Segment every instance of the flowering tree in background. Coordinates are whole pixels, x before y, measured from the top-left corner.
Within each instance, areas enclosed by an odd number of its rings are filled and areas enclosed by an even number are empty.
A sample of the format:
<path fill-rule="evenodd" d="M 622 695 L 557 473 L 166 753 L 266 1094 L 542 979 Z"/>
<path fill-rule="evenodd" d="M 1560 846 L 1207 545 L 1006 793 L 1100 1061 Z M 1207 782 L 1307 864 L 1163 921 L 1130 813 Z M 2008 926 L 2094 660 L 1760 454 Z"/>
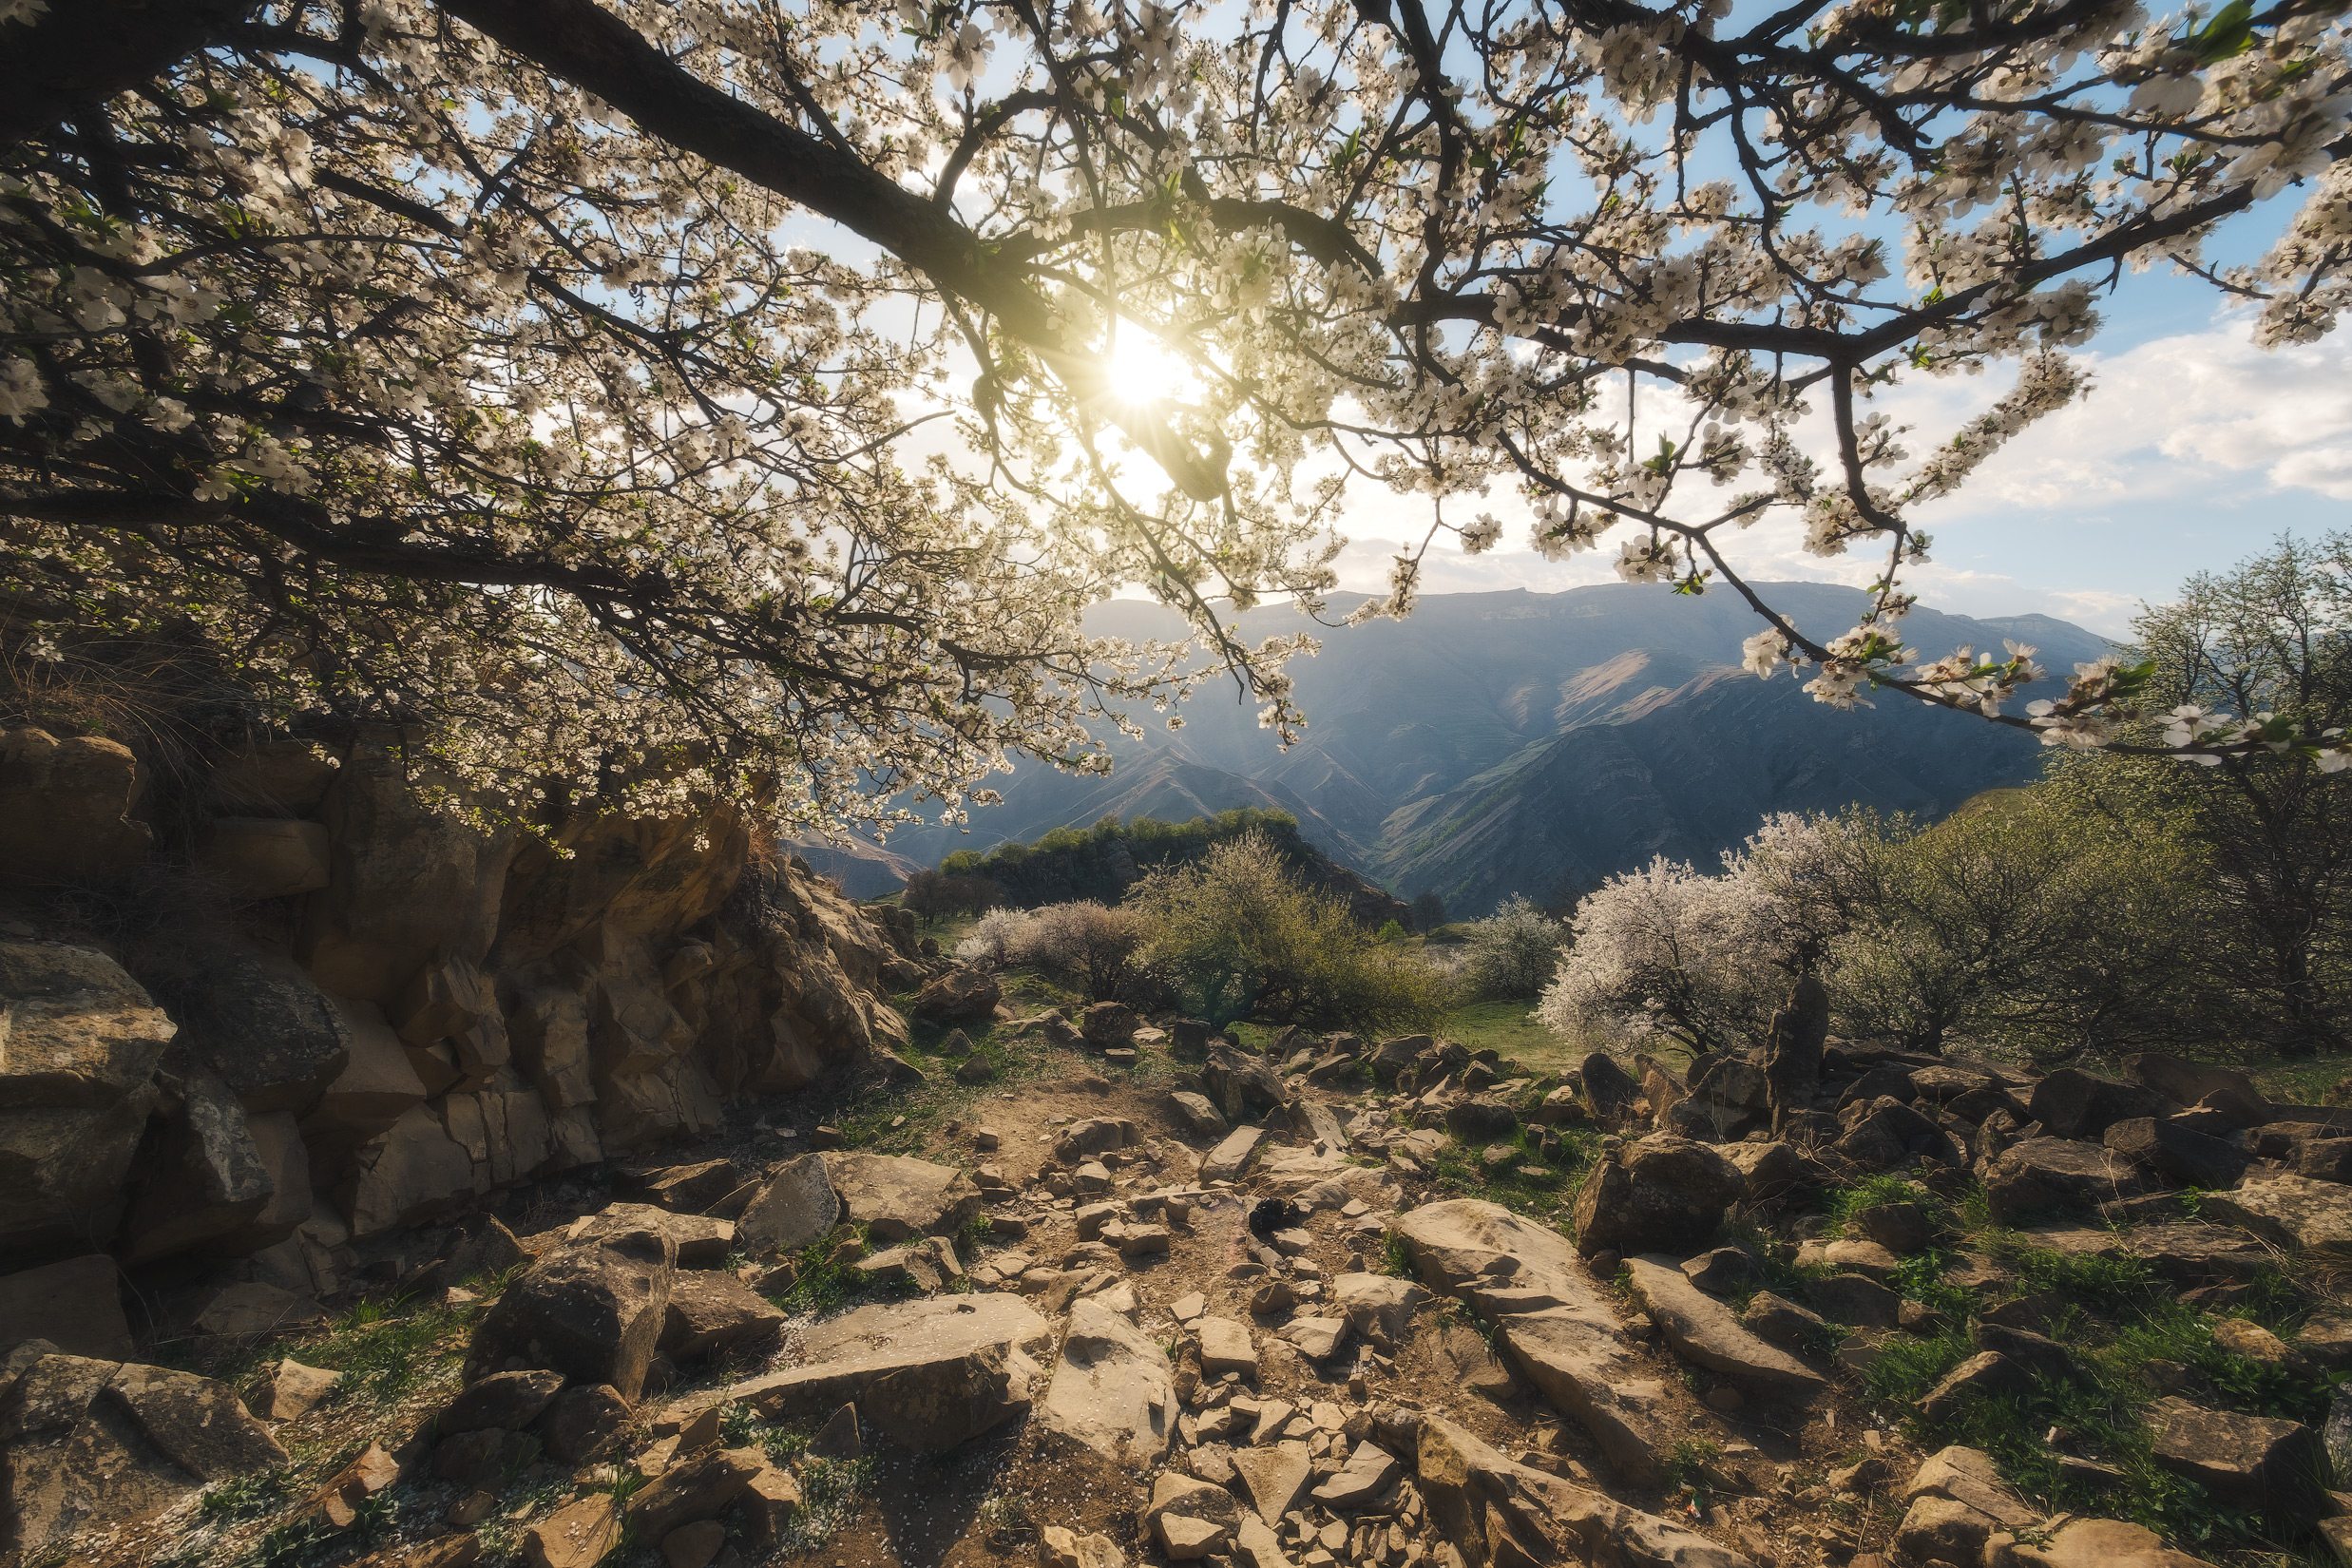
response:
<path fill-rule="evenodd" d="M 2036 671 L 2028 649 L 1915 660 L 1898 631 L 1927 541 L 1910 520 L 2033 421 L 2080 395 L 2098 301 L 2148 267 L 2186 270 L 2250 307 L 2263 344 L 2316 339 L 2352 298 L 2345 41 L 2336 5 L 2244 1 L 2160 17 L 2113 0 L 1792 5 L 1727 32 L 1718 0 L 1475 8 L 1404 0 L 1206 3 L 427 0 L 0 0 L 0 595 L 36 657 L 70 657 L 51 630 L 90 626 L 201 640 L 283 708 L 421 724 L 452 777 L 510 798 L 664 798 L 760 788 L 810 821 L 876 813 L 888 791 L 965 792 L 1013 750 L 1100 767 L 1088 717 L 1179 697 L 1199 667 L 1081 636 L 1083 606 L 1136 581 L 1180 609 L 1286 739 L 1299 724 L 1280 665 L 1304 639 L 1244 645 L 1227 614 L 1278 595 L 1321 609 L 1347 497 L 1370 487 L 1425 498 L 1431 528 L 1367 613 L 1407 613 L 1430 541 L 1490 548 L 1503 527 L 1480 498 L 1516 489 L 1548 555 L 1612 546 L 1626 579 L 1741 593 L 1762 617 L 1750 667 L 1807 662 L 1817 698 L 1850 704 L 1866 684 L 2095 745 L 2141 700 L 2146 670 L 2103 660 L 2027 715 L 2002 712 Z M 1737 569 L 1740 530 L 1776 512 L 1800 516 L 1816 554 L 1874 549 L 1884 562 L 1863 623 L 1835 637 L 1789 623 Z M 1900 378 L 1991 373 L 2005 390 L 1961 428 L 1904 437 L 1869 402 Z M 2339 737 L 2201 712 L 2174 743 L 2209 755 L 2282 744 L 2337 757 Z M 2216 229 L 2242 215 L 2274 243 L 2242 269 L 2208 259 Z M 1818 409 L 1831 430 L 1825 462 L 1799 449 L 1798 421 Z"/>

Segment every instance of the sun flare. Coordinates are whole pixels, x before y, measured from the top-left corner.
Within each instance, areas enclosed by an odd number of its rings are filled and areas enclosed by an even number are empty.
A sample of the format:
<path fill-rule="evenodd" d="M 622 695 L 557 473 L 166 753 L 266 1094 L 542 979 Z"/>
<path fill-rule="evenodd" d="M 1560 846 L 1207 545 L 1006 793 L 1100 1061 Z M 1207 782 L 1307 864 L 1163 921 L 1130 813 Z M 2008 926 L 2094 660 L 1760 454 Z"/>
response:
<path fill-rule="evenodd" d="M 1113 394 L 1137 404 L 1181 397 L 1193 386 L 1193 370 L 1181 357 L 1165 350 L 1156 339 L 1138 328 L 1120 331 L 1110 357 Z"/>

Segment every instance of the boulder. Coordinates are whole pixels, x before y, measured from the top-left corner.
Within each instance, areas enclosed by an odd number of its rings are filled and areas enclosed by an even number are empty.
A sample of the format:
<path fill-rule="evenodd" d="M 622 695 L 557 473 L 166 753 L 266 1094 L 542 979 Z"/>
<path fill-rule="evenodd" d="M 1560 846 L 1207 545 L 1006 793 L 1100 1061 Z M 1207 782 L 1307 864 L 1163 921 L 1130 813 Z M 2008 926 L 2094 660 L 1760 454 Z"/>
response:
<path fill-rule="evenodd" d="M 1052 1344 L 1051 1326 L 1017 1295 L 999 1292 L 867 1306 L 809 1327 L 801 1333 L 803 1365 L 733 1386 L 727 1396 L 749 1405 L 773 1421 L 827 1415 L 851 1401 L 877 1426 L 906 1447 L 942 1453 L 1029 1409 L 1031 1386 L 1042 1374 L 1035 1358 Z"/>
<path fill-rule="evenodd" d="M 1741 1313 L 1741 1325 L 1763 1339 L 1786 1348 L 1819 1349 L 1829 1338 L 1828 1326 L 1819 1314 L 1768 1291 L 1757 1291 Z"/>
<path fill-rule="evenodd" d="M 1559 1234 L 1494 1203 L 1458 1198 L 1424 1205 L 1398 1216 L 1396 1230 L 1425 1282 L 1432 1289 L 1460 1298 L 1496 1327 L 1497 1342 L 1511 1363 L 1554 1406 L 1584 1425 L 1614 1466 L 1636 1484 L 1655 1480 L 1659 1455 L 1671 1443 L 1662 1429 L 1663 1388 L 1649 1376 L 1622 1335 L 1616 1310 Z"/>
<path fill-rule="evenodd" d="M 736 1219 L 736 1242 L 747 1252 L 757 1256 L 774 1252 L 795 1252 L 826 1236 L 842 1221 L 842 1203 L 832 1185 L 826 1156 L 810 1153 L 784 1162 Z"/>
<path fill-rule="evenodd" d="M 1891 1253 L 1907 1254 L 1924 1251 L 1932 1239 L 1932 1230 L 1925 1212 L 1919 1204 L 1911 1202 L 1895 1202 L 1876 1205 L 1854 1214 L 1853 1223 L 1868 1240 Z"/>
<path fill-rule="evenodd" d="M 1985 1351 L 1967 1359 L 1944 1377 L 1920 1401 L 1921 1417 L 1932 1426 L 1943 1423 L 1978 1399 L 2022 1396 L 2032 1390 L 2032 1376 L 2021 1367 L 1998 1352 Z"/>
<path fill-rule="evenodd" d="M 553 1369 L 581 1384 L 611 1386 L 624 1401 L 637 1398 L 664 1327 L 667 1302 L 677 1271 L 677 1248 L 666 1233 L 648 1227 L 617 1227 L 558 1248 L 545 1255 L 503 1294 L 477 1327 L 468 1359 L 468 1374 L 477 1377 L 503 1367 L 508 1357 L 519 1357 L 526 1367 Z"/>
<path fill-rule="evenodd" d="M 339 760 L 316 742 L 292 738 L 259 740 L 217 760 L 209 777 L 212 807 L 225 814 L 283 818 L 302 815 L 316 809 L 340 768 Z"/>
<path fill-rule="evenodd" d="M 534 1423 L 564 1388 L 565 1380 L 561 1373 L 542 1370 L 493 1372 L 468 1385 L 434 1421 L 434 1430 L 444 1437 L 478 1430 L 495 1429 L 518 1431 Z"/>
<path fill-rule="evenodd" d="M 592 1568 L 620 1544 L 622 1529 L 619 1509 L 608 1492 L 598 1492 L 574 1500 L 525 1532 L 521 1556 L 527 1568 Z"/>
<path fill-rule="evenodd" d="M 2035 1085 L 2028 1102 L 2028 1114 L 2052 1138 L 2098 1139 L 2116 1122 L 2138 1118 L 2166 1116 L 2181 1108 L 2178 1103 L 2143 1085 L 2102 1079 L 2070 1067 L 2049 1073 Z"/>
<path fill-rule="evenodd" d="M 1805 1396 L 1826 1387 L 1824 1377 L 1742 1326 L 1729 1306 L 1697 1289 L 1672 1257 L 1651 1256 L 1625 1259 L 1629 1290 L 1678 1356 L 1692 1365 L 1718 1373 L 1753 1393 Z"/>
<path fill-rule="evenodd" d="M 179 1089 L 180 1107 L 154 1150 L 149 1173 L 138 1187 L 125 1216 L 120 1243 L 125 1263 L 143 1263 L 206 1247 L 220 1251 L 228 1239 L 255 1228 L 277 1193 L 282 1165 L 274 1169 L 251 1133 L 245 1112 L 221 1079 L 201 1061 L 187 1061 L 177 1073 L 166 1070 L 163 1079 Z M 299 1161 L 296 1190 L 302 1197 L 301 1211 L 255 1239 L 262 1246 L 284 1238 L 307 1214 L 307 1172 Z"/>
<path fill-rule="evenodd" d="M 982 1211 L 982 1196 L 971 1177 L 961 1170 L 911 1157 L 835 1151 L 823 1156 L 827 1176 L 839 1195 L 845 1218 L 868 1224 L 870 1235 L 882 1241 L 897 1241 L 928 1234 L 953 1234 Z"/>
<path fill-rule="evenodd" d="M 2036 1379 L 2045 1382 L 2070 1381 L 2077 1375 L 2077 1367 L 2069 1353 L 2054 1340 L 2033 1330 L 1989 1321 L 1979 1321 L 1970 1329 L 1970 1342 L 1978 1351 L 2000 1354 Z"/>
<path fill-rule="evenodd" d="M 1410 1280 L 1362 1272 L 1340 1274 L 1331 1281 L 1331 1301 L 1360 1336 L 1374 1345 L 1386 1348 L 1403 1345 L 1409 1336 L 1414 1314 L 1431 1299 L 1428 1291 Z"/>
<path fill-rule="evenodd" d="M 1337 1514 L 1350 1514 L 1377 1508 L 1393 1490 L 1404 1470 L 1395 1458 L 1373 1442 L 1359 1443 L 1342 1470 L 1314 1488 L 1312 1498 Z"/>
<path fill-rule="evenodd" d="M 556 1396 L 539 1421 L 539 1432 L 549 1454 L 560 1463 L 578 1464 L 595 1460 L 624 1434 L 631 1415 L 630 1404 L 610 1385 L 574 1385 Z"/>
<path fill-rule="evenodd" d="M 927 983 L 915 997 L 911 1010 L 919 1017 L 946 1022 L 960 1022 L 992 1017 L 1003 999 L 1003 989 L 996 977 L 984 970 L 958 965 Z"/>
<path fill-rule="evenodd" d="M 493 1281 L 525 1265 L 530 1259 L 509 1228 L 490 1214 L 477 1211 L 460 1216 L 455 1223 L 455 1235 L 418 1282 L 418 1289 L 463 1287 Z"/>
<path fill-rule="evenodd" d="M 2145 1117 L 2119 1120 L 2106 1129 L 2103 1141 L 2107 1149 L 2174 1184 L 2210 1189 L 2234 1186 L 2251 1159 L 2238 1144 L 2182 1126 L 2174 1119 Z"/>
<path fill-rule="evenodd" d="M 2204 1408 L 2177 1397 L 2167 1397 L 2151 1407 L 2148 1418 L 2154 1432 L 2153 1457 L 2158 1466 L 2199 1483 L 2222 1505 L 2260 1511 L 2273 1519 L 2313 1523 L 2327 1510 L 2323 1481 L 2331 1472 L 2323 1443 L 2313 1428 L 2292 1422 Z"/>
<path fill-rule="evenodd" d="M 629 1498 L 623 1509 L 624 1528 L 636 1539 L 658 1542 L 683 1524 L 716 1518 L 740 1496 L 754 1479 L 768 1467 L 764 1454 L 757 1448 L 724 1449 L 712 1447 L 677 1461 Z"/>
<path fill-rule="evenodd" d="M 1090 1298 L 1074 1303 L 1063 1337 L 1061 1354 L 1040 1413 L 1046 1432 L 1133 1469 L 1155 1467 L 1166 1454 L 1178 1413 L 1173 1389 L 1173 1373 L 1165 1350 L 1124 1316 Z"/>
<path fill-rule="evenodd" d="M 2007 1148 L 1995 1159 L 1985 1181 L 1986 1195 L 1994 1216 L 2005 1222 L 2040 1212 L 2094 1208 L 2098 1203 L 2137 1193 L 2142 1186 L 2133 1165 L 2099 1145 L 2054 1137 L 2026 1138 Z"/>
<path fill-rule="evenodd" d="M 356 1240 L 455 1214 L 471 1204 L 475 1196 L 474 1167 L 468 1151 L 451 1137 L 446 1124 L 423 1103 L 413 1103 L 384 1132 L 359 1149 L 338 1183 L 335 1195 Z"/>
<path fill-rule="evenodd" d="M 1213 1102 L 1201 1094 L 1177 1089 L 1169 1096 L 1171 1108 L 1187 1132 L 1195 1138 L 1223 1138 L 1230 1130 L 1227 1120 Z"/>
<path fill-rule="evenodd" d="M 1874 1240 L 1848 1238 L 1835 1240 L 1809 1240 L 1800 1245 L 1795 1262 L 1801 1270 L 1826 1269 L 1858 1274 L 1882 1283 L 1893 1279 L 1902 1262 L 1893 1252 Z"/>
<path fill-rule="evenodd" d="M 436 811 L 411 789 L 406 761 L 381 746 L 364 742 L 353 746 L 321 801 L 320 815 L 333 842 L 330 886 L 303 899 L 294 955 L 323 990 L 385 1005 L 395 1004 L 403 987 L 438 955 L 479 961 L 498 930 L 500 902 L 514 847 L 511 832 L 481 830 L 458 813 Z"/>
<path fill-rule="evenodd" d="M 1212 1043 L 1200 1071 L 1209 1095 L 1229 1119 L 1281 1106 L 1288 1099 L 1279 1073 L 1271 1061 L 1246 1054 L 1228 1042 Z"/>
<path fill-rule="evenodd" d="M 1820 1170 L 1795 1145 L 1778 1140 L 1764 1142 L 1742 1142 L 1721 1146 L 1718 1152 L 1742 1175 L 1747 1201 L 1763 1202 L 1786 1197 L 1819 1184 Z"/>
<path fill-rule="evenodd" d="M 1311 1478 L 1312 1466 L 1307 1443 L 1296 1441 L 1283 1441 L 1236 1449 L 1232 1456 L 1233 1467 L 1247 1497 L 1260 1518 L 1278 1520 L 1295 1509 Z"/>
<path fill-rule="evenodd" d="M 250 902 L 263 898 L 291 898 L 298 893 L 315 893 L 327 885 L 327 831 L 318 823 L 295 823 L 263 815 L 217 815 L 204 829 L 204 845 L 195 852 L 195 867 L 232 898 Z"/>
<path fill-rule="evenodd" d="M 1280 1329 L 1281 1334 L 1298 1348 L 1301 1355 L 1310 1362 L 1321 1362 L 1335 1354 L 1349 1329 L 1346 1319 L 1309 1316 L 1294 1318 Z"/>
<path fill-rule="evenodd" d="M 144 858 L 152 845 L 152 830 L 130 816 L 144 788 L 142 771 L 132 752 L 119 742 L 92 736 L 72 736 L 60 739 L 38 728 L 19 727 L 0 732 L 0 863 L 11 877 L 46 882 L 105 882 L 121 877 Z"/>
<path fill-rule="evenodd" d="M 1809 1280 L 1804 1288 L 1807 1300 L 1827 1321 L 1858 1328 L 1893 1328 L 1899 1320 L 1901 1297 L 1884 1285 L 1861 1273 L 1840 1273 Z"/>
<path fill-rule="evenodd" d="M 1703 1242 L 1720 1225 L 1725 1208 L 1747 1195 L 1746 1176 L 1711 1145 L 1655 1134 L 1632 1142 L 1593 1170 L 1578 1194 L 1575 1209 L 1578 1247 L 1588 1254 L 1604 1250 L 1627 1252 L 1653 1251 Z"/>
<path fill-rule="evenodd" d="M 1195 1326 L 1202 1371 L 1214 1379 L 1231 1371 L 1254 1381 L 1258 1370 L 1257 1356 L 1249 1327 L 1218 1316 L 1201 1316 Z"/>
<path fill-rule="evenodd" d="M 1434 1045 L 1434 1040 L 1425 1034 L 1392 1038 L 1378 1042 L 1367 1060 L 1378 1082 L 1385 1086 L 1394 1086 L 1400 1074 L 1409 1069 L 1420 1054 Z"/>
<path fill-rule="evenodd" d="M 1668 1520 L 1640 1512 L 1570 1481 L 1511 1461 L 1451 1421 L 1429 1415 L 1421 1423 L 1415 1452 L 1419 1483 L 1432 1524 L 1472 1568 L 1516 1568 L 1520 1565 L 1609 1562 L 1631 1568 L 1749 1568 L 1750 1559 Z"/>
<path fill-rule="evenodd" d="M 585 1241 L 601 1235 L 640 1230 L 659 1233 L 674 1247 L 678 1268 L 685 1270 L 708 1270 L 721 1268 L 736 1244 L 736 1227 L 733 1222 L 703 1215 L 678 1214 L 643 1204 L 615 1203 L 606 1206 L 575 1232 L 574 1240 Z"/>
<path fill-rule="evenodd" d="M 1040 1568 L 1126 1568 L 1126 1556 L 1108 1536 L 1100 1533 L 1080 1534 L 1059 1525 L 1046 1525 L 1041 1535 L 1038 1558 Z"/>
<path fill-rule="evenodd" d="M 2040 1543 L 2017 1543 L 2008 1548 L 2008 1559 L 2014 1568 L 2211 1568 L 2205 1560 L 2164 1546 L 2160 1537 L 2145 1527 L 2118 1520 L 2078 1519 L 2068 1522 Z"/>
<path fill-rule="evenodd" d="M 111 1257 L 93 1253 L 0 1277 L 0 1351 L 34 1339 L 46 1342 L 57 1351 L 75 1356 L 119 1361 L 132 1355 L 132 1339 L 122 1303 L 117 1265 Z"/>
<path fill-rule="evenodd" d="M 0 941 L 0 1246 L 95 1245 L 113 1236 L 123 1209 L 124 1182 L 158 1095 L 150 1080 L 178 1029 L 116 962 L 89 948 Z"/>
<path fill-rule="evenodd" d="M 771 1463 L 751 1479 L 737 1500 L 752 1543 L 763 1552 L 775 1552 L 781 1547 L 786 1532 L 805 1502 L 802 1492 L 794 1476 Z"/>
<path fill-rule="evenodd" d="M 375 1004 L 330 997 L 347 1042 L 347 1065 L 325 1088 L 316 1106 L 301 1119 L 301 1133 L 306 1145 L 320 1161 L 320 1170 L 339 1170 L 353 1151 L 386 1133 L 406 1112 L 426 1100 L 426 1087 L 403 1042 Z M 583 1104 L 594 1097 L 586 1080 L 583 1039 L 580 1092 L 575 1100 L 548 1097 L 549 1105 Z"/>
<path fill-rule="evenodd" d="M 1501 1100 L 1486 1097 L 1474 1097 L 1458 1100 L 1446 1108 L 1444 1120 L 1450 1135 L 1462 1143 L 1485 1143 L 1516 1137 L 1519 1127 L 1518 1114 Z"/>
<path fill-rule="evenodd" d="M 328 1399 L 340 1375 L 334 1370 L 312 1367 L 288 1358 L 270 1365 L 263 1371 L 258 1398 L 258 1414 L 263 1421 L 277 1422 L 296 1420 Z"/>
<path fill-rule="evenodd" d="M 217 1073 L 248 1112 L 286 1111 L 308 1116 L 348 1068 L 353 1031 L 344 1011 L 291 961 L 225 946 L 207 954 L 205 962 L 176 995 L 175 1014 L 184 1028 L 182 1042 Z"/>
<path fill-rule="evenodd" d="M 0 1402 L 0 1551 L 35 1555 L 51 1546 L 139 1521 L 177 1503 L 204 1485 L 288 1463 L 288 1456 L 225 1385 L 185 1372 L 61 1354 L 44 1356 L 24 1371 Z"/>
<path fill-rule="evenodd" d="M 2147 1052 L 2126 1055 L 2121 1063 L 2130 1080 L 2181 1105 L 2194 1105 L 2212 1095 L 2222 1094 L 2261 1105 L 2265 1099 L 2251 1078 L 2240 1071 L 2189 1061 L 2164 1053 Z"/>
<path fill-rule="evenodd" d="M 1236 1128 L 1214 1147 L 1202 1161 L 1199 1177 L 1202 1182 L 1238 1179 L 1258 1153 L 1266 1138 L 1263 1127 L 1244 1126 Z"/>
<path fill-rule="evenodd" d="M 1231 1494 L 1221 1486 L 1169 1470 L 1159 1474 L 1142 1515 L 1143 1525 L 1172 1560 L 1191 1560 L 1224 1553 L 1238 1527 L 1241 1511 Z"/>
<path fill-rule="evenodd" d="M 2200 1210 L 2205 1216 L 2237 1224 L 2277 1246 L 2342 1255 L 2352 1252 L 2352 1188 L 2286 1173 L 2246 1181 L 2234 1190 L 2207 1194 Z"/>
<path fill-rule="evenodd" d="M 1113 1001 L 1094 1003 L 1082 1009 L 1080 1025 L 1081 1037 L 1089 1046 L 1099 1050 L 1131 1045 L 1139 1023 L 1135 1012 L 1123 1004 Z"/>

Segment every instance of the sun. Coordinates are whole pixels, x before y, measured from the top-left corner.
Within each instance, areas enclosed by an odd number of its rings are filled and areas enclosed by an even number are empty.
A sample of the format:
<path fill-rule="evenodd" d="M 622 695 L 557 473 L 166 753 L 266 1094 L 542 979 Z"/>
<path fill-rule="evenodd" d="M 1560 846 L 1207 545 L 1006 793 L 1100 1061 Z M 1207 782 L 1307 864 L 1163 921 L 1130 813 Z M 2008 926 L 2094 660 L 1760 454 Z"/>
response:
<path fill-rule="evenodd" d="M 1144 330 L 1131 327 L 1119 333 L 1109 363 L 1112 395 L 1128 402 L 1146 403 L 1181 397 L 1195 386 L 1192 368 L 1179 356 L 1167 351 Z"/>

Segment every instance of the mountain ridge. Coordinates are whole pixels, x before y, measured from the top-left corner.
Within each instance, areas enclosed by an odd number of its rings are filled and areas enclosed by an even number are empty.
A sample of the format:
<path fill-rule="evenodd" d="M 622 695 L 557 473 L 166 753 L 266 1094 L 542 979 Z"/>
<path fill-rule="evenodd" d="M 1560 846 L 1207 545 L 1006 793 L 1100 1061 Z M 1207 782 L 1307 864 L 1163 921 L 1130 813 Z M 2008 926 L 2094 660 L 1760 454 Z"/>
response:
<path fill-rule="evenodd" d="M 1003 788 L 1007 804 L 974 815 L 971 834 L 924 828 L 894 836 L 892 850 L 927 861 L 1119 813 L 1172 819 L 1250 804 L 1291 812 L 1310 841 L 1405 897 L 1435 889 L 1463 913 L 1479 913 L 1514 891 L 1542 897 L 1563 879 L 1585 885 L 1661 854 L 1707 862 L 1742 840 L 1768 811 L 1833 809 L 1849 801 L 1938 816 L 1981 789 L 2023 782 L 2036 772 L 2036 737 L 1893 697 L 1850 714 L 1812 702 L 1786 674 L 1762 682 L 1740 667 L 1740 644 L 1759 623 L 1743 601 L 1722 593 L 1694 598 L 1616 583 L 1542 594 L 1524 589 L 1425 597 L 1411 619 L 1318 630 L 1323 649 L 1290 665 L 1309 728 L 1287 754 L 1255 722 L 1254 704 L 1222 702 L 1207 692 L 1186 704 L 1183 729 L 1113 740 L 1114 773 L 1079 778 L 1024 763 Z M 2092 632 L 2044 615 L 1969 618 L 1921 607 L 1903 623 L 1907 641 L 1932 659 L 1963 644 L 1998 652 L 2004 638 L 2036 644 L 2046 667 L 2060 674 L 2110 645 Z M 1861 591 L 1823 583 L 1759 584 L 1800 625 L 1826 637 L 1853 624 L 1866 602 Z M 1090 630 L 1138 639 L 1177 635 L 1176 612 L 1147 602 L 1115 601 L 1089 613 Z M 1302 626 L 1297 611 L 1278 605 L 1239 617 L 1238 630 L 1252 641 Z"/>

